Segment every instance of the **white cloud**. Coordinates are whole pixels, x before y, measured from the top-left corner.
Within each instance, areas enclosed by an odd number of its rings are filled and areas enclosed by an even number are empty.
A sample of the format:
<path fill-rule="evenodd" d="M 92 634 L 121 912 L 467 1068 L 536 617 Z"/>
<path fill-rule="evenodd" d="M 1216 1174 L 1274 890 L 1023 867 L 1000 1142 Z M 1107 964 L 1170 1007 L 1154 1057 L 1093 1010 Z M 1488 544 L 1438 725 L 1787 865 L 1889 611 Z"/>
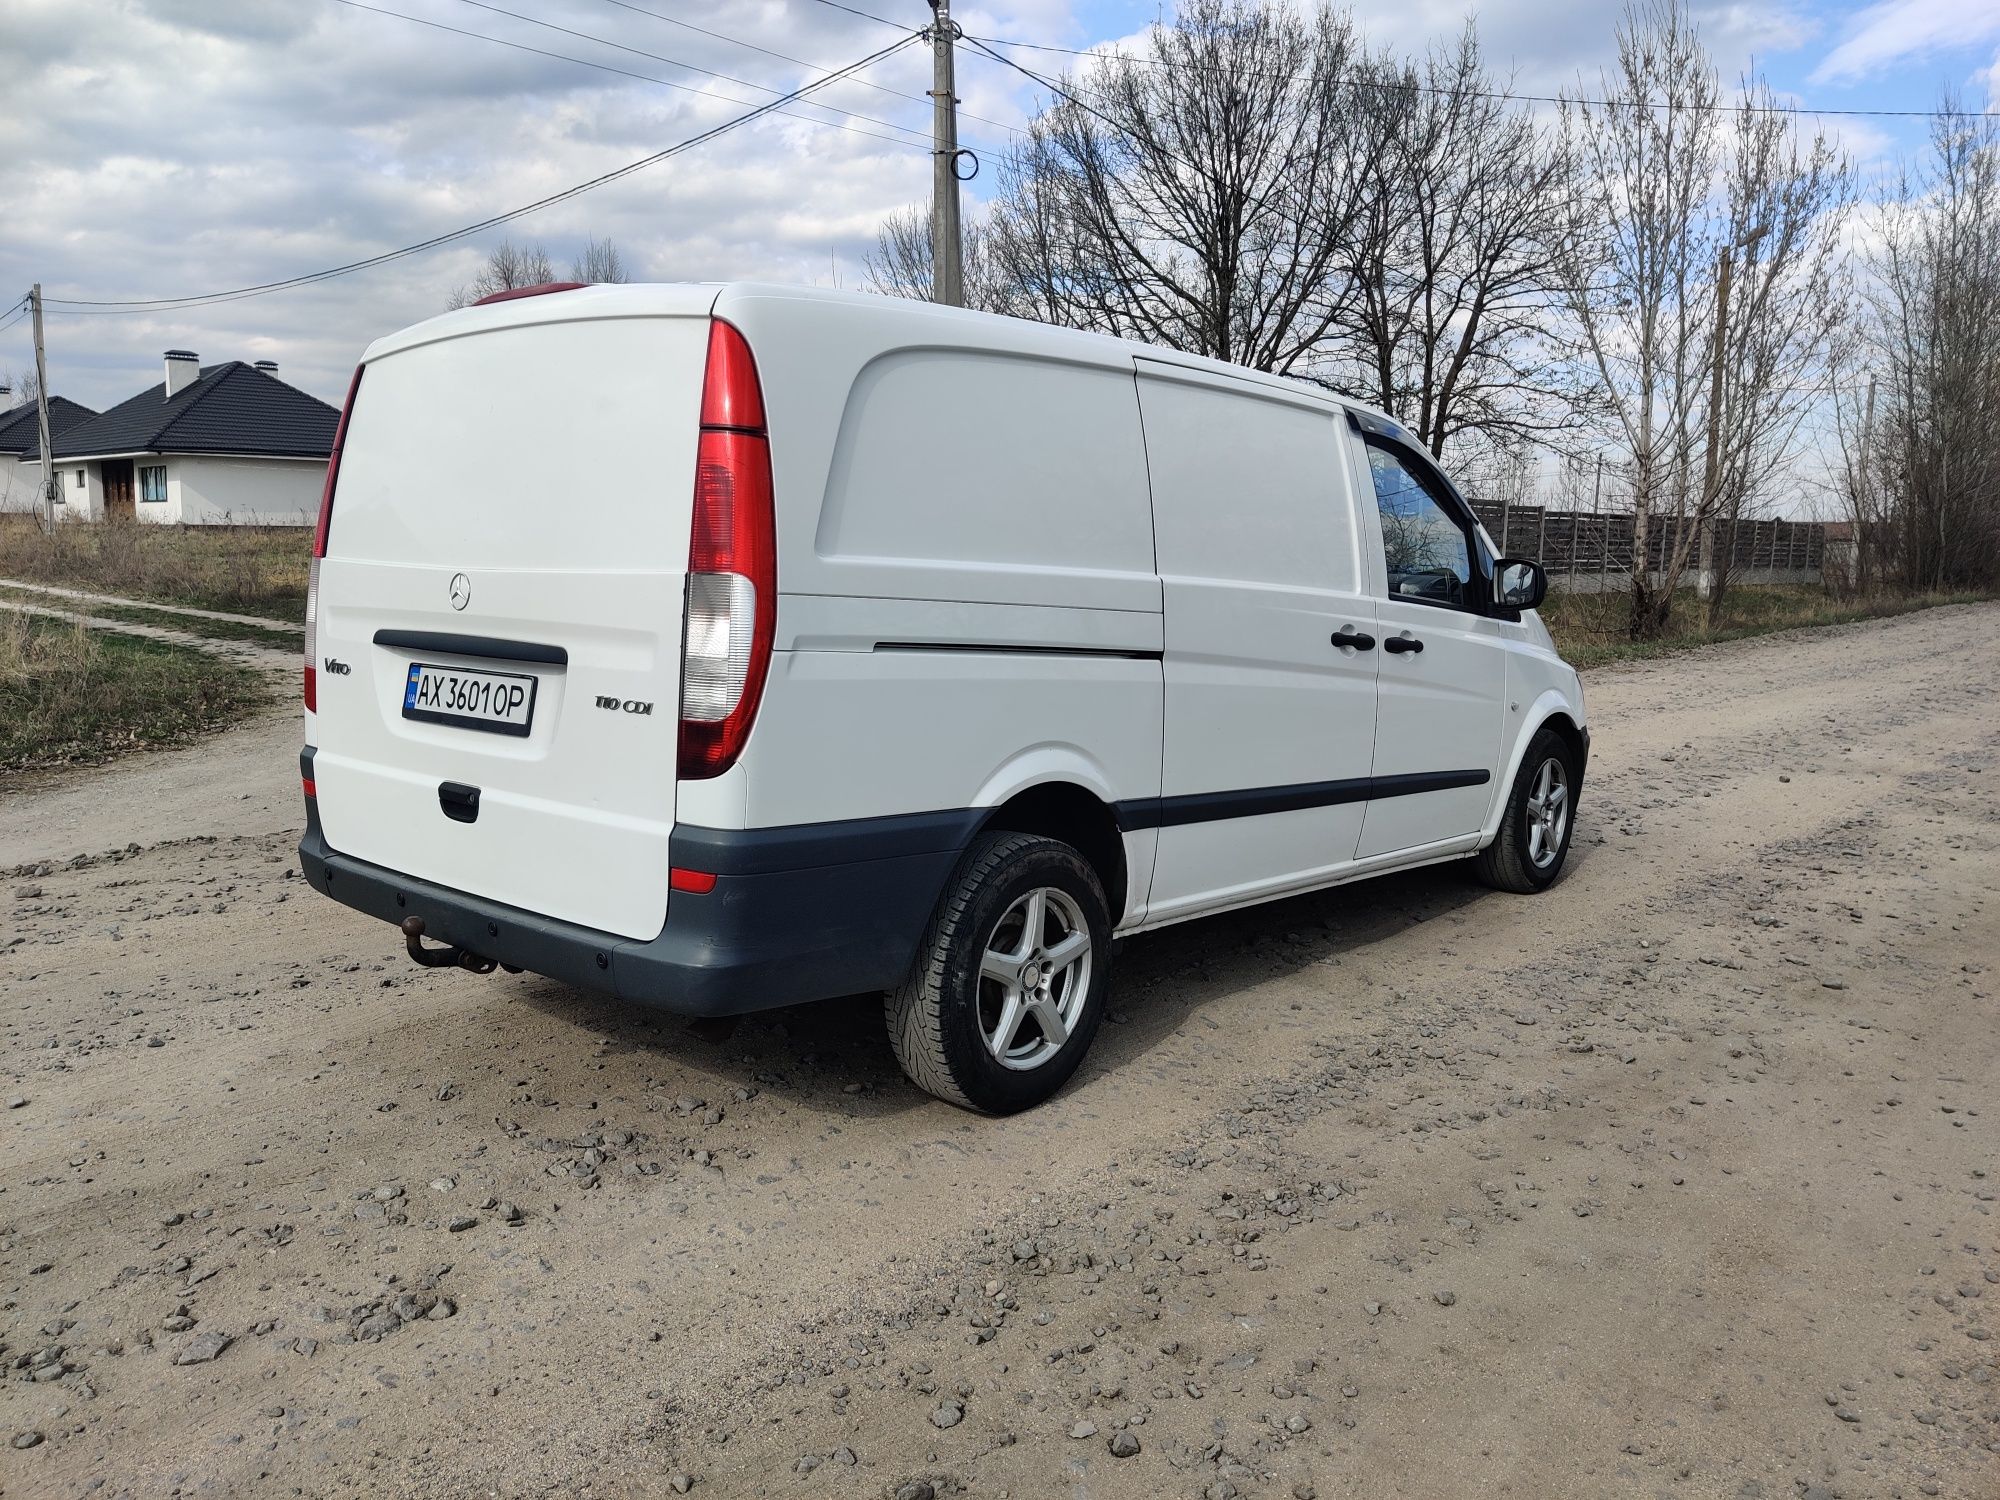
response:
<path fill-rule="evenodd" d="M 0 0 L 0 45 L 10 97 L 35 106 L 0 111 L 0 299 L 39 280 L 51 298 L 151 298 L 248 285 L 361 258 L 509 209 L 649 154 L 770 96 L 446 0 L 365 0 L 371 5 L 693 86 L 689 93 L 442 32 L 326 0 Z M 467 241 L 309 288 L 181 312 L 50 318 L 51 386 L 78 399 L 106 405 L 157 379 L 163 348 L 192 347 L 206 360 L 272 358 L 303 387 L 337 400 L 358 351 L 374 336 L 436 312 L 502 234 L 545 244 L 560 268 L 590 234 L 615 240 L 632 275 L 650 279 L 751 277 L 855 285 L 881 217 L 928 198 L 930 162 L 922 139 L 887 140 L 771 117 L 622 181 Z M 599 0 L 494 0 L 497 5 L 782 90 L 894 40 L 894 30 L 811 0 L 630 0 L 631 4 L 806 61 L 804 67 Z M 1512 0 L 1479 16 L 1492 65 L 1528 92 L 1551 92 L 1610 59 L 1618 8 L 1569 0 Z M 981 193 L 1009 134 L 1039 88 L 969 49 L 961 53 L 962 138 L 982 154 Z M 1811 29 L 1794 4 L 1715 0 L 1696 9 L 1726 79 L 1759 53 L 1798 45 Z M 900 98 L 853 81 L 827 91 L 826 101 L 928 132 L 929 53 L 912 46 L 865 75 Z M 963 0 L 957 17 L 969 33 L 1089 46 L 1074 0 Z M 1373 45 L 1414 50 L 1459 30 L 1467 0 L 1356 0 L 1356 20 Z M 0 331 L 0 370 L 29 365 L 27 327 Z M 914 0 L 863 0 L 862 8 L 920 23 Z M 1023 52 L 1025 64 L 1050 75 L 1081 59 Z"/>
<path fill-rule="evenodd" d="M 1842 40 L 1822 61 L 1812 76 L 1815 82 L 1848 81 L 1865 77 L 1898 63 L 1955 48 L 1979 46 L 2000 38 L 2000 6 L 1993 0 L 1880 0 L 1857 13 L 1843 29 Z"/>
<path fill-rule="evenodd" d="M 444 33 L 323 0 L 8 0 L 0 9 L 0 45 L 13 95 L 37 106 L 0 112 L 0 285 L 8 299 L 37 280 L 51 299 L 166 297 L 264 282 L 371 255 L 504 210 L 627 163 L 724 120 L 771 96 L 441 0 L 369 0 L 391 9 L 696 86 L 687 93 Z M 616 240 L 633 275 L 650 279 L 753 277 L 855 285 L 880 218 L 928 195 L 929 54 L 915 46 L 867 71 L 867 79 L 906 98 L 848 81 L 822 95 L 837 105 L 912 127 L 916 136 L 859 125 L 887 140 L 772 116 L 634 176 L 468 241 L 314 287 L 181 312 L 50 317 L 51 388 L 101 406 L 158 379 L 161 349 L 192 347 L 206 360 L 277 358 L 287 379 L 336 400 L 357 353 L 373 336 L 436 312 L 502 234 L 545 243 L 559 268 L 591 233 Z M 817 65 L 840 66 L 895 39 L 892 30 L 819 4 L 634 2 Z M 592 0 L 499 0 L 509 8 L 783 91 L 818 72 Z M 966 76 L 966 108 L 1018 121 L 1030 85 L 989 65 Z M 1050 0 L 980 16 L 992 28 L 1069 35 L 1066 8 Z M 0 370 L 30 365 L 26 323 L 0 332 Z M 969 121 L 967 136 L 1000 144 L 1006 133 Z M 826 119 L 840 112 L 800 106 L 797 113 Z"/>

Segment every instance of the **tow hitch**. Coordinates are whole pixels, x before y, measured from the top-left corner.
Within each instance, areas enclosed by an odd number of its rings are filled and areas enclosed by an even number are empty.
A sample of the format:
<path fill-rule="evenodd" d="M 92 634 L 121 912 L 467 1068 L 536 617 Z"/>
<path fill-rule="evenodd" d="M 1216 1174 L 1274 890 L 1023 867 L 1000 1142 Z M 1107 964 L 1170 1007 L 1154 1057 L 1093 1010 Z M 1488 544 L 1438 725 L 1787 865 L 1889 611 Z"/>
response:
<path fill-rule="evenodd" d="M 489 974 L 498 966 L 496 961 L 454 945 L 426 949 L 422 942 L 426 925 L 421 917 L 412 915 L 404 919 L 400 925 L 410 957 L 418 964 L 427 967 L 458 967 L 476 974 Z"/>

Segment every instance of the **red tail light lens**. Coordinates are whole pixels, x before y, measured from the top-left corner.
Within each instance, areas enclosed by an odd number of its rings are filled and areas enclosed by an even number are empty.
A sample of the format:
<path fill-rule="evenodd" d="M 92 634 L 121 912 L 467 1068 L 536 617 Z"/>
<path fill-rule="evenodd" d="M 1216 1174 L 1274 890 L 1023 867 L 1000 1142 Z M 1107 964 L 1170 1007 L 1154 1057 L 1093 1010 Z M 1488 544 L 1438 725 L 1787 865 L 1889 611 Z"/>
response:
<path fill-rule="evenodd" d="M 678 772 L 683 779 L 703 779 L 720 775 L 735 763 L 748 736 L 770 665 L 776 618 L 776 543 L 770 455 L 759 380 L 751 353 L 740 332 L 724 322 L 712 322 L 705 376 L 688 565 Z"/>
<path fill-rule="evenodd" d="M 717 320 L 711 326 L 700 420 L 704 428 L 716 427 L 761 432 L 767 428 L 755 362 L 743 335 L 730 324 Z"/>
<path fill-rule="evenodd" d="M 705 894 L 713 891 L 719 881 L 716 874 L 676 868 L 670 871 L 670 890 Z"/>
<path fill-rule="evenodd" d="M 345 439 L 364 367 L 356 366 L 337 425 L 324 482 L 309 568 L 304 644 L 303 699 L 306 712 L 316 712 L 316 630 L 320 561 L 326 554 L 331 513 Z"/>

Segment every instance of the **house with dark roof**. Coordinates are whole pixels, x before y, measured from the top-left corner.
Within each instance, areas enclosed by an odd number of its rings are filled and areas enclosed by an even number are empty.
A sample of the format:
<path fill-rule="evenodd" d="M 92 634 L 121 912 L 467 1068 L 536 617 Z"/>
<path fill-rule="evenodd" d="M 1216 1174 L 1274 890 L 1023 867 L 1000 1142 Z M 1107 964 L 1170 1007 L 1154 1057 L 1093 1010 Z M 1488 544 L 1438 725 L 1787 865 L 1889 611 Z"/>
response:
<path fill-rule="evenodd" d="M 39 422 L 35 402 L 8 407 L 12 392 L 9 386 L 0 385 L 0 511 L 34 510 L 40 502 L 40 451 Z M 99 413 L 65 397 L 51 396 L 49 406 L 52 439 L 57 439 Z"/>
<path fill-rule="evenodd" d="M 165 381 L 67 430 L 53 442 L 63 513 L 76 520 L 123 516 L 166 524 L 311 524 L 316 520 L 321 488 L 339 417 L 338 409 L 278 379 L 276 363 L 232 361 L 203 368 L 193 352 L 172 349 L 165 353 Z"/>

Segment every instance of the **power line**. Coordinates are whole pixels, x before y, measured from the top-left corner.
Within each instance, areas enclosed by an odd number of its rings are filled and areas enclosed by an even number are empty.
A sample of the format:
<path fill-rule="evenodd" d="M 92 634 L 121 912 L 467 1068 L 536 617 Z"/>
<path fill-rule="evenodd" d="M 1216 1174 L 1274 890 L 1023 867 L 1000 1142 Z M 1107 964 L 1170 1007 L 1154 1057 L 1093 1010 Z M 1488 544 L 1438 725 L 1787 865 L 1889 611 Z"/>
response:
<path fill-rule="evenodd" d="M 705 98 L 723 98 L 698 87 L 492 36 L 355 0 L 335 0 L 340 4 L 456 35 L 659 85 Z M 807 123 L 844 130 L 901 147 L 913 147 L 917 143 L 888 136 L 836 121 L 779 111 Z M 725 98 L 723 102 L 745 105 L 748 101 Z"/>
<path fill-rule="evenodd" d="M 1581 104 L 1604 108 L 1647 108 L 1663 110 L 1769 113 L 1773 114 L 1876 118 L 2000 118 L 2000 112 L 1818 108 L 1802 106 L 1716 103 L 1699 106 L 1650 100 L 1639 101 L 1525 94 L 1507 91 L 1454 89 L 1413 83 L 1351 78 L 1339 80 L 1348 87 L 1425 93 L 1505 101 L 1550 104 Z M 1168 60 L 1008 39 L 975 37 L 968 34 L 965 39 L 986 50 L 986 44 L 1103 60 L 1117 60 L 1178 71 L 1213 72 L 1222 70 Z M 1281 74 L 1295 81 L 1310 81 L 1310 75 Z"/>
<path fill-rule="evenodd" d="M 777 110 L 784 104 L 841 81 L 917 40 L 913 33 L 785 95 L 631 163 L 517 208 L 397 249 L 333 267 L 277 281 L 210 293 L 165 298 L 118 300 L 56 299 L 65 305 L 57 310 L 75 315 L 146 312 L 176 310 L 231 301 L 318 282 L 401 259 L 514 220 L 618 180 L 705 143 Z"/>
<path fill-rule="evenodd" d="M 537 26 L 562 34 L 711 77 L 765 94 L 776 95 L 783 91 L 748 80 L 564 26 L 479 0 L 459 0 L 476 9 Z M 888 129 L 900 131 L 928 140 L 927 134 L 895 122 L 830 105 L 814 104 L 818 107 Z M 732 100 L 728 102 L 743 104 L 749 101 Z"/>
<path fill-rule="evenodd" d="M 905 29 L 898 23 L 867 11 L 861 10 L 837 0 L 819 0 L 820 3 L 841 11 L 899 30 Z"/>
<path fill-rule="evenodd" d="M 1125 128 L 1120 122 L 1064 87 L 994 50 L 981 39 L 967 35 L 963 38 L 987 56 L 1020 73 L 1116 129 Z M 1159 148 L 1162 154 L 1187 170 L 1200 172 L 1193 164 L 1178 156 Z"/>
<path fill-rule="evenodd" d="M 607 4 L 737 46 L 804 67 L 820 69 L 824 66 L 763 46 L 622 0 L 602 0 Z M 852 81 L 886 95 L 931 107 L 931 99 L 876 83 L 871 80 L 858 78 Z M 1025 134 L 1020 127 L 960 110 L 960 119 L 973 119 L 1016 134 Z M 882 24 L 894 25 L 886 20 Z"/>

